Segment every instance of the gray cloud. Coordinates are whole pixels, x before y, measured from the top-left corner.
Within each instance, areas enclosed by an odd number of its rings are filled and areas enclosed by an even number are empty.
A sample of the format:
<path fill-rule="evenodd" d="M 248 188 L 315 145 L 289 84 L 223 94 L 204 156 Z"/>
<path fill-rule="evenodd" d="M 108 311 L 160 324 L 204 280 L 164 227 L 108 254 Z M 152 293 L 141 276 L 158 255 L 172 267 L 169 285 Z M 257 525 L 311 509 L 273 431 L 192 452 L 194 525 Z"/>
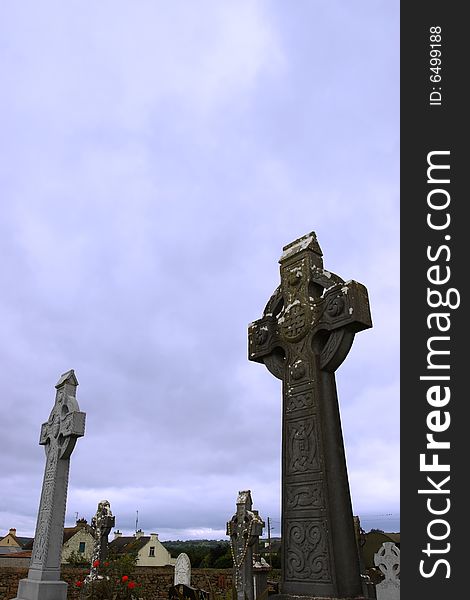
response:
<path fill-rule="evenodd" d="M 358 8 L 332 2 L 318 11 L 311 3 L 300 3 L 295 9 L 255 2 L 175 4 L 144 2 L 130 10 L 127 2 L 59 6 L 48 1 L 21 11 L 15 2 L 4 2 L 0 10 L 5 93 L 0 97 L 2 210 L 0 217 L 1 282 L 0 328 L 2 420 L 0 532 L 15 526 L 22 535 L 33 534 L 44 460 L 38 441 L 40 424 L 48 418 L 58 374 L 74 367 L 79 380 L 78 401 L 87 415 L 86 433 L 73 454 L 66 521 L 72 523 L 77 512 L 90 519 L 102 497 L 109 499 L 120 530 L 133 531 L 137 509 L 142 527 L 168 537 L 221 537 L 239 489 L 251 488 L 261 515 L 279 519 L 281 385 L 261 366 L 247 361 L 247 324 L 259 317 L 279 278 L 277 261 L 283 245 L 312 229 L 316 230 L 328 269 L 368 285 L 375 329 L 360 334 L 337 376 L 354 506 L 358 514 L 398 513 L 398 4 L 365 2 Z"/>

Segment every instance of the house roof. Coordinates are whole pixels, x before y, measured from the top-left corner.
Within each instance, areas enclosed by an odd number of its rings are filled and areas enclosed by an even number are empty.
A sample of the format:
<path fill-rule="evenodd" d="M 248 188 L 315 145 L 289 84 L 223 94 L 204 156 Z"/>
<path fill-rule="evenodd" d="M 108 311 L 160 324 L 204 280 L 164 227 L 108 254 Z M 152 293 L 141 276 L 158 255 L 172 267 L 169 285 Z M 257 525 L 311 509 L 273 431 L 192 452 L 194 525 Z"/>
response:
<path fill-rule="evenodd" d="M 64 528 L 63 541 L 63 543 L 65 543 L 72 537 L 81 530 L 84 529 L 91 535 L 93 536 L 93 532 L 92 527 L 85 523 L 81 523 L 73 527 L 68 527 Z"/>
<path fill-rule="evenodd" d="M 14 536 L 22 548 L 24 548 L 26 545 L 34 540 L 34 538 L 30 537 L 24 537 Z"/>
<path fill-rule="evenodd" d="M 93 536 L 93 531 L 91 527 L 87 523 L 85 520 L 79 520 L 74 527 L 68 527 L 64 528 L 63 539 L 63 543 L 67 542 L 74 535 L 82 529 L 84 529 Z M 32 550 L 34 539 L 35 538 L 19 536 L 15 536 L 10 533 L 6 535 L 8 535 L 16 542 L 21 549 L 27 551 Z M 4 536 L 4 537 L 0 539 L 4 539 L 8 536 Z M 16 551 L 15 553 L 17 556 L 18 554 Z"/>
<path fill-rule="evenodd" d="M 9 533 L 1 538 L 0 537 L 0 541 L 9 537 L 21 548 L 25 548 L 25 546 L 27 546 L 29 542 L 33 541 L 34 538 L 25 537 L 21 536 L 17 536 L 11 533 Z"/>
<path fill-rule="evenodd" d="M 145 546 L 150 539 L 150 536 L 142 536 L 138 538 L 131 536 L 119 536 L 110 542 L 108 547 L 110 552 L 115 552 L 113 553 L 120 554 L 135 553 Z"/>

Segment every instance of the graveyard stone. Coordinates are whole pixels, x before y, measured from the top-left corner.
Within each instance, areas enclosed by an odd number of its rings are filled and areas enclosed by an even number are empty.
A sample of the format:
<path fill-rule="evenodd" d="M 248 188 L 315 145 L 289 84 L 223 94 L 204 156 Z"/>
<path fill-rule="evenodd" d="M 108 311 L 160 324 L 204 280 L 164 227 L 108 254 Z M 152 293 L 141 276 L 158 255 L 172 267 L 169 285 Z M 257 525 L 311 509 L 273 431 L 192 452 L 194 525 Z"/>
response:
<path fill-rule="evenodd" d="M 96 579 L 98 574 L 97 560 L 99 565 L 106 559 L 108 548 L 108 537 L 112 527 L 115 525 L 115 518 L 112 514 L 109 501 L 104 500 L 98 503 L 97 511 L 91 522 L 91 526 L 93 531 L 94 541 L 93 551 L 91 561 L 90 573 L 86 576 L 86 582 Z"/>
<path fill-rule="evenodd" d="M 374 564 L 379 567 L 384 576 L 384 580 L 376 586 L 376 594 L 377 600 L 400 600 L 400 581 L 399 577 L 400 571 L 400 549 L 392 542 L 384 542 L 378 552 L 374 554 Z"/>
<path fill-rule="evenodd" d="M 20 580 L 16 600 L 66 600 L 67 584 L 60 580 L 60 564 L 64 525 L 70 461 L 70 457 L 78 438 L 84 435 L 85 425 L 85 413 L 80 412 L 76 396 L 76 388 L 78 384 L 74 371 L 70 370 L 62 375 L 56 385 L 56 394 L 55 403 L 48 420 L 42 425 L 39 444 L 45 446 L 46 463 L 30 567 L 26 579 Z"/>
<path fill-rule="evenodd" d="M 253 566 L 254 596 L 255 600 L 261 600 L 266 598 L 268 594 L 268 573 L 270 572 L 271 568 L 264 558 L 259 556 L 254 558 Z"/>
<path fill-rule="evenodd" d="M 174 585 L 183 584 L 187 586 L 191 586 L 191 565 L 189 557 L 186 553 L 180 553 L 176 560 L 174 574 Z"/>
<path fill-rule="evenodd" d="M 282 558 L 280 593 L 294 596 L 334 598 L 360 597 L 362 590 L 334 372 L 348 355 L 356 332 L 372 326 L 366 287 L 355 281 L 345 281 L 337 275 L 323 268 L 322 253 L 315 234 L 311 232 L 284 247 L 280 262 L 281 283 L 268 301 L 262 317 L 249 326 L 249 359 L 264 364 L 271 373 L 282 381 L 283 399 L 282 444 Z"/>
<path fill-rule="evenodd" d="M 237 595 L 237 600 L 255 600 L 254 591 L 253 552 L 253 547 L 257 542 L 265 524 L 256 511 L 252 509 L 252 501 L 250 489 L 246 491 L 240 491 L 237 500 L 237 511 L 232 518 L 227 524 L 227 535 L 230 536 L 230 543 L 232 558 L 234 566 L 234 583 Z"/>

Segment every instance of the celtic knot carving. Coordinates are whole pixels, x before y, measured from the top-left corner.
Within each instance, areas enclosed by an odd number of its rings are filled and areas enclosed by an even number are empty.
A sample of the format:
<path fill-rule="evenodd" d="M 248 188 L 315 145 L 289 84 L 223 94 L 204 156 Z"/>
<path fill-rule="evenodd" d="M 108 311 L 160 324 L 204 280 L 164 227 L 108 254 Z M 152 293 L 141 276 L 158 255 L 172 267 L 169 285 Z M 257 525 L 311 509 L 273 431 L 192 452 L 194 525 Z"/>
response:
<path fill-rule="evenodd" d="M 313 405 L 313 391 L 309 389 L 305 390 L 298 391 L 294 391 L 291 389 L 288 393 L 286 407 L 286 412 L 290 413 L 293 411 L 302 409 L 307 408 Z"/>
<path fill-rule="evenodd" d="M 345 304 L 344 299 L 341 297 L 335 297 L 330 300 L 326 308 L 327 313 L 332 317 L 337 316 L 343 312 Z"/>
<path fill-rule="evenodd" d="M 266 326 L 258 328 L 254 334 L 255 340 L 256 345 L 260 345 L 264 344 L 268 337 L 268 331 Z"/>
<path fill-rule="evenodd" d="M 324 502 L 323 485 L 321 481 L 297 485 L 292 485 L 287 488 L 287 509 L 305 508 L 307 507 L 316 509 L 324 507 Z"/>
<path fill-rule="evenodd" d="M 289 449 L 288 460 L 287 464 L 288 468 L 287 474 L 305 473 L 316 470 L 320 467 L 317 455 L 317 442 L 314 433 L 314 422 L 310 419 L 303 419 L 289 422 L 287 426 L 287 433 Z"/>
<path fill-rule="evenodd" d="M 308 319 L 309 314 L 306 306 L 302 306 L 301 303 L 290 305 L 278 320 L 278 322 L 282 336 L 289 341 L 294 341 L 299 339 L 307 333 L 309 324 Z"/>

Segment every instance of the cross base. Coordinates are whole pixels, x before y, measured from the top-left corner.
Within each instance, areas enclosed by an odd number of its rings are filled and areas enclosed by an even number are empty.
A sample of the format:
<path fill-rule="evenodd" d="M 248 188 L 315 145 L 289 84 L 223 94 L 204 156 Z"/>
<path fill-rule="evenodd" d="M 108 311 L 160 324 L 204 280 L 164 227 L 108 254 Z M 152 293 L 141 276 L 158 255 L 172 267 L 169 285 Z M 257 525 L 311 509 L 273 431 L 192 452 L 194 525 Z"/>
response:
<path fill-rule="evenodd" d="M 67 590 L 68 584 L 63 581 L 40 581 L 29 579 L 22 579 L 19 583 L 17 597 L 13 600 L 67 600 Z"/>

